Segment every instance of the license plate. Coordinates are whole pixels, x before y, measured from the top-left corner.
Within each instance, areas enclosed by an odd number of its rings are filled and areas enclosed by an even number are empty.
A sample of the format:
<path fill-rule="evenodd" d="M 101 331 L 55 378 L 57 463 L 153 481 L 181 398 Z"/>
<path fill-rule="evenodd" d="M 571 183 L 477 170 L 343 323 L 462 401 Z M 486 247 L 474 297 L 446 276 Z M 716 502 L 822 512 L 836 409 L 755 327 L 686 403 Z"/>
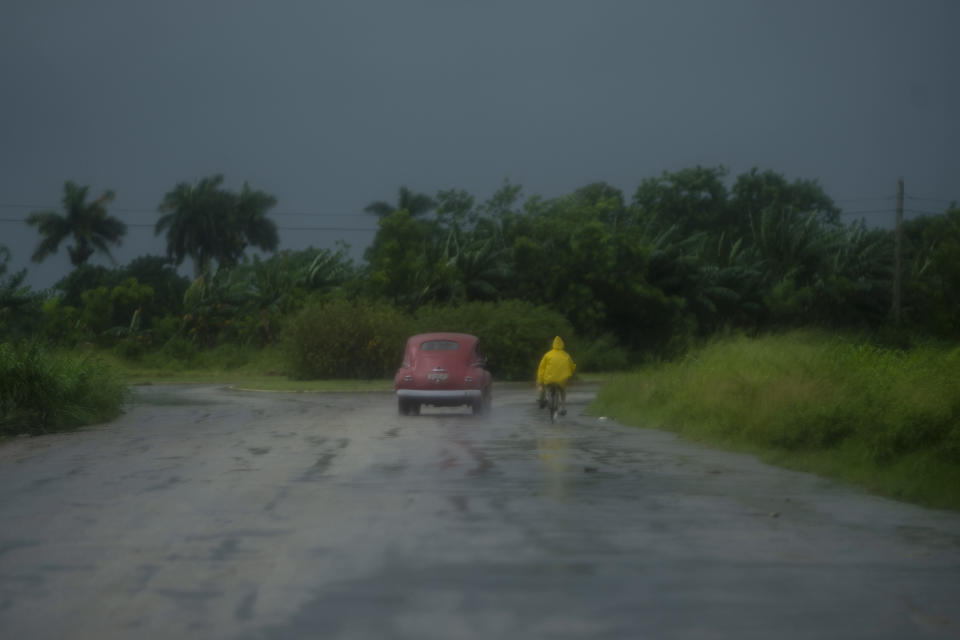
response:
<path fill-rule="evenodd" d="M 448 374 L 444 373 L 432 373 L 428 375 L 428 379 L 437 382 L 444 381 L 448 378 Z"/>

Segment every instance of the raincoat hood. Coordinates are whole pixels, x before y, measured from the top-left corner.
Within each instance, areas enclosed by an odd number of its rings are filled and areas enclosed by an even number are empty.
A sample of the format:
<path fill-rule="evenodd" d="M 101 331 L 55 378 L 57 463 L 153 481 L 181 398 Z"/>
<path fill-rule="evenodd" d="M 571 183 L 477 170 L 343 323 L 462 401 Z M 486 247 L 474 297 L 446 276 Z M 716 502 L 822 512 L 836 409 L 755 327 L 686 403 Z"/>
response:
<path fill-rule="evenodd" d="M 553 349 L 559 350 L 563 350 L 565 346 L 564 342 L 559 336 L 555 336 L 553 343 Z"/>

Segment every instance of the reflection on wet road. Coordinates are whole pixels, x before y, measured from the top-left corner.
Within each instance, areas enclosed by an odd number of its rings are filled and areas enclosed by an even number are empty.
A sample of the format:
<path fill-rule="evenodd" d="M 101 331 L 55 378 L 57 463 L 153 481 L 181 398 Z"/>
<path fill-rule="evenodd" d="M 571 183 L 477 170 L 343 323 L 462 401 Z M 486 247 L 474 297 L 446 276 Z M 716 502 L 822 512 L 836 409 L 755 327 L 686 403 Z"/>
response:
<path fill-rule="evenodd" d="M 585 414 L 590 392 L 571 390 L 569 415 L 554 426 L 534 405 L 530 390 L 497 389 L 493 415 L 481 419 L 460 411 L 426 409 L 419 417 L 400 417 L 390 394 L 256 394 L 201 387 L 141 389 L 130 413 L 113 423 L 75 433 L 6 442 L 0 448 L 0 632 L 3 637 L 196 638 L 660 638 L 957 637 L 960 633 L 960 518 L 862 495 L 814 477 L 767 467 L 745 456 L 714 452 L 655 431 L 630 429 Z"/>

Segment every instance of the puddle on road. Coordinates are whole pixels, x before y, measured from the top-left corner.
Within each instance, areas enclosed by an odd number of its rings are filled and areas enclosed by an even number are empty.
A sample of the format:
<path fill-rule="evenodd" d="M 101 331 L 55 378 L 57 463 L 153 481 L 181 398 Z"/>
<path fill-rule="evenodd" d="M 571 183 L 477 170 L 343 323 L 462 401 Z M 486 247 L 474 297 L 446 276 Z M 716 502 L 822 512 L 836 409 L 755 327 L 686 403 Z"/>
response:
<path fill-rule="evenodd" d="M 133 405 L 162 406 L 198 406 L 218 404 L 223 404 L 210 398 L 196 399 L 186 397 L 180 392 L 174 392 L 170 391 L 158 392 L 152 390 L 148 392 L 139 391 L 135 392 L 133 400 Z"/>
<path fill-rule="evenodd" d="M 181 483 L 182 479 L 178 476 L 170 476 L 167 480 L 150 486 L 143 489 L 137 493 L 140 494 L 158 491 L 163 491 Z"/>
<path fill-rule="evenodd" d="M 409 463 L 404 461 L 393 463 L 386 463 L 376 464 L 372 467 L 379 472 L 388 475 L 396 475 L 405 472 L 409 467 Z"/>

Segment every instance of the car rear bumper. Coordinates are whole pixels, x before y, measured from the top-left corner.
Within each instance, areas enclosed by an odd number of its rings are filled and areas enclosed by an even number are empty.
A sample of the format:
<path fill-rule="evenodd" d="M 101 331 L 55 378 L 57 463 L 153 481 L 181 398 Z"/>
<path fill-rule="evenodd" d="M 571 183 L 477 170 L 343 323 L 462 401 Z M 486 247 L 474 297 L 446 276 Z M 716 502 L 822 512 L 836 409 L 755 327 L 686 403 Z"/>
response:
<path fill-rule="evenodd" d="M 395 392 L 399 398 L 412 399 L 418 400 L 422 402 L 429 402 L 432 400 L 444 401 L 445 400 L 456 400 L 461 399 L 465 401 L 483 397 L 481 389 L 457 390 L 427 390 L 405 389 L 399 389 Z"/>

